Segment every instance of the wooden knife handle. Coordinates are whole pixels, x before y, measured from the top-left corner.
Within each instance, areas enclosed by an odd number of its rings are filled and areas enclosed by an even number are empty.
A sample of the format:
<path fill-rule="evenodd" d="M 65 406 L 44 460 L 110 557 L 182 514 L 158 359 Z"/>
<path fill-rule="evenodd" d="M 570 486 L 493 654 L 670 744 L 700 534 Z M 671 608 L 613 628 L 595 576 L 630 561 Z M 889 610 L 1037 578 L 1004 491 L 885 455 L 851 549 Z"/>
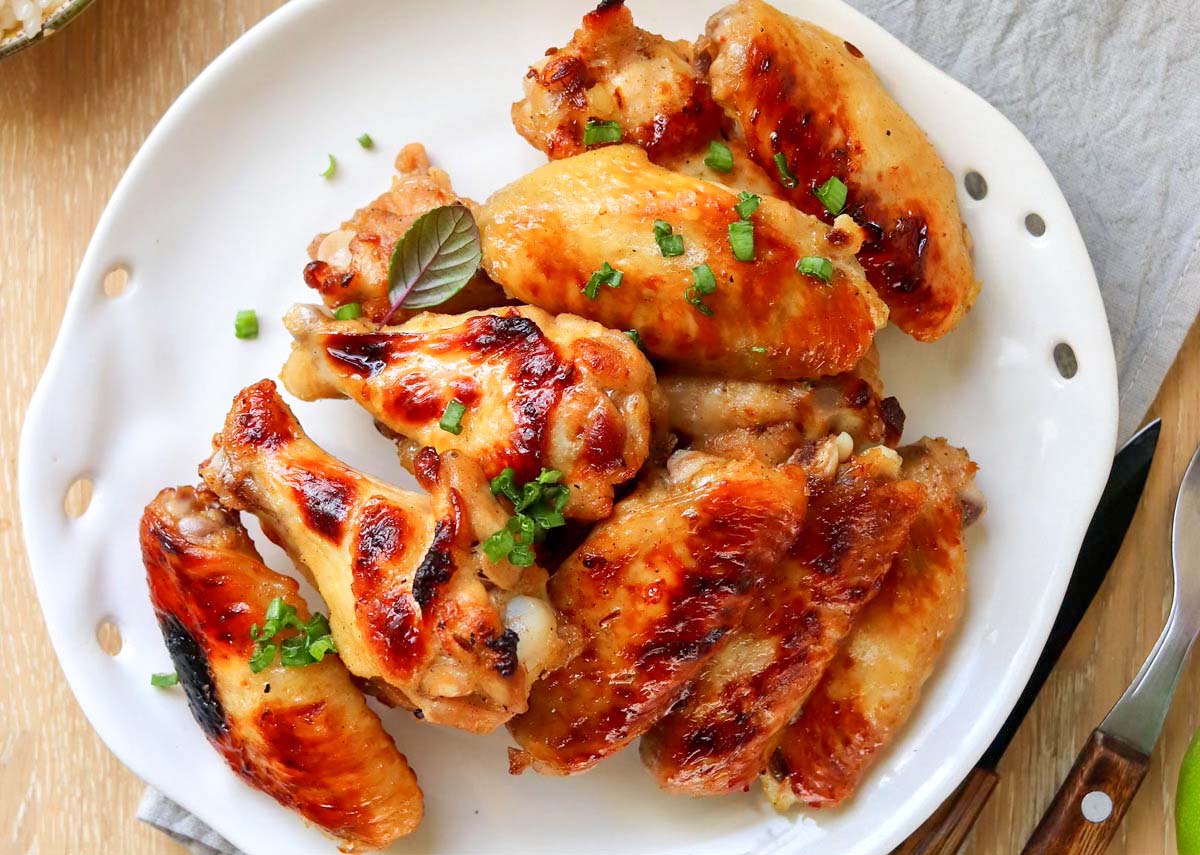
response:
<path fill-rule="evenodd" d="M 1121 741 L 1095 730 L 1023 850 L 1023 855 L 1102 855 L 1120 824 L 1149 767 L 1149 757 Z"/>
<path fill-rule="evenodd" d="M 956 855 L 998 782 L 998 776 L 994 771 L 976 766 L 953 794 L 914 832 L 899 846 L 893 850 L 892 855 Z"/>

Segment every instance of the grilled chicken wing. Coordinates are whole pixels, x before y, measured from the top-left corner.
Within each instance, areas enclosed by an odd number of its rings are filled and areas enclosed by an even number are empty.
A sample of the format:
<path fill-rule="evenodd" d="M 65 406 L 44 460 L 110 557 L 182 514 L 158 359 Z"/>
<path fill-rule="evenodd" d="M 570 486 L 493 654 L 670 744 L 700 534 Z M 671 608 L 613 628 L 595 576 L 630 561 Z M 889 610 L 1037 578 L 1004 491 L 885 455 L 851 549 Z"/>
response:
<path fill-rule="evenodd" d="M 320 293 L 326 305 L 333 309 L 348 303 L 360 303 L 364 314 L 378 324 L 389 315 L 388 276 L 390 259 L 395 245 L 417 218 L 431 209 L 460 202 L 470 207 L 474 204 L 459 198 L 452 189 L 449 177 L 442 169 L 431 167 L 423 145 L 411 144 L 400 151 L 395 162 L 397 173 L 389 190 L 361 209 L 334 231 L 317 235 L 307 249 L 311 260 L 304 270 L 304 281 Z M 440 307 L 443 311 L 452 312 L 501 305 L 505 296 L 496 285 L 478 274 L 465 288 Z M 401 322 L 420 310 L 399 310 L 391 318 Z"/>
<path fill-rule="evenodd" d="M 475 731 L 488 731 L 525 708 L 528 689 L 543 669 L 556 665 L 562 650 L 551 611 L 543 600 L 545 573 L 540 568 L 490 562 L 474 544 L 503 526 L 507 516 L 494 499 L 478 466 L 454 452 L 440 456 L 430 448 L 416 456 L 417 477 L 433 496 L 407 492 L 378 482 L 339 463 L 308 439 L 270 381 L 262 381 L 238 394 L 221 433 L 214 437 L 214 454 L 201 468 L 201 476 L 225 505 L 255 513 L 268 533 L 315 582 L 329 606 L 332 631 L 345 666 L 387 700 L 421 710 L 425 719 Z M 517 633 L 510 613 L 519 615 L 526 634 Z"/>
<path fill-rule="evenodd" d="M 545 165 L 496 193 L 479 212 L 485 270 L 513 296 L 552 312 L 573 312 L 615 329 L 637 329 L 649 354 L 694 371 L 755 379 L 792 379 L 836 374 L 852 369 L 869 349 L 875 330 L 886 321 L 886 308 L 865 280 L 854 256 L 862 232 L 846 217 L 832 228 L 776 199 L 764 198 L 753 216 L 755 261 L 737 261 L 732 255 L 727 226 L 739 220 L 737 195 L 723 186 L 685 176 L 651 164 L 642 150 L 632 146 L 611 146 Z M 699 264 L 708 264 L 715 279 L 715 292 L 702 298 L 711 316 L 688 302 Z M 665 258 L 655 241 L 656 220 L 666 220 L 684 240 L 684 254 Z M 796 271 L 797 262 L 808 255 L 831 259 L 834 270 L 830 284 Z M 590 277 L 606 263 L 624 274 L 619 287 L 601 286 L 593 300 L 583 292 Z"/>
<path fill-rule="evenodd" d="M 299 669 L 276 663 L 255 675 L 247 665 L 256 647 L 249 634 L 254 623 L 262 624 L 269 603 L 279 596 L 295 608 L 303 621 L 310 617 L 293 580 L 267 569 L 235 515 L 221 509 L 213 494 L 183 487 L 162 491 L 146 509 L 141 524 L 141 543 L 151 597 L 162 632 L 196 721 L 233 770 L 257 788 L 342 840 L 349 850 L 384 847 L 415 828 L 423 815 L 423 798 L 412 770 L 335 655 Z"/>
<path fill-rule="evenodd" d="M 512 116 L 517 132 L 553 160 L 585 152 L 584 129 L 590 119 L 617 121 L 623 130 L 624 140 L 644 147 L 655 161 L 720 136 L 722 113 L 712 101 L 706 82 L 692 66 L 692 46 L 686 42 L 673 42 L 635 27 L 631 15 L 621 0 L 604 0 L 596 10 L 586 15 L 571 41 L 562 48 L 552 49 L 528 70 L 524 83 L 525 99 L 513 105 Z"/>
<path fill-rule="evenodd" d="M 645 461 L 650 447 L 652 403 L 658 399 L 653 368 L 628 337 L 572 315 L 552 316 L 536 308 L 523 307 L 454 316 L 425 313 L 398 327 L 380 329 L 365 321 L 336 321 L 314 307 L 296 306 L 284 320 L 296 343 L 281 376 L 288 390 L 303 400 L 348 396 L 361 404 L 390 431 L 404 437 L 405 460 L 421 447 L 461 451 L 479 463 L 489 478 L 512 466 L 520 483 L 535 479 L 543 467 L 561 471 L 572 490 L 565 514 L 587 520 L 602 518 L 612 510 L 613 486 L 632 479 Z M 451 400 L 467 406 L 456 435 L 438 424 Z"/>
<path fill-rule="evenodd" d="M 882 443 L 894 448 L 903 431 L 904 413 L 895 397 L 882 398 L 874 350 L 853 371 L 817 381 L 745 381 L 667 373 L 660 377 L 659 386 L 667 401 L 667 427 L 688 447 L 716 454 L 728 454 L 750 449 L 753 457 L 777 463 L 783 462 L 805 442 L 814 442 L 831 434 L 848 433 L 857 451 Z"/>
<path fill-rule="evenodd" d="M 637 738 L 659 718 L 711 656 L 726 633 L 737 626 L 753 594 L 755 582 L 789 545 L 802 523 L 806 503 L 804 477 L 799 467 L 774 468 L 756 461 L 723 459 L 695 452 L 680 452 L 616 507 L 550 580 L 550 596 L 562 619 L 582 631 L 583 650 L 564 667 L 546 676 L 532 689 L 529 711 L 511 720 L 510 731 L 539 771 L 563 775 L 587 769 Z"/>
<path fill-rule="evenodd" d="M 641 742 L 642 758 L 661 786 L 672 792 L 693 795 L 716 795 L 747 788 L 763 770 L 780 735 L 819 680 L 861 610 L 879 590 L 879 585 L 904 541 L 925 494 L 922 485 L 898 479 L 899 456 L 890 449 L 875 447 L 846 462 L 831 478 L 823 461 L 815 461 L 808 480 L 809 504 L 804 528 L 784 559 L 773 564 L 740 623 L 681 699 Z"/>
<path fill-rule="evenodd" d="M 751 155 L 780 185 L 779 193 L 805 212 L 832 220 L 813 191 L 831 177 L 842 179 L 849 191 L 845 209 L 869 234 L 858 255 L 870 283 L 889 306 L 893 322 L 919 340 L 934 340 L 956 326 L 979 292 L 971 261 L 969 237 L 958 211 L 954 180 L 923 132 L 884 89 L 858 48 L 810 23 L 792 18 L 759 0 L 740 0 L 713 15 L 700 48 L 708 62 L 713 97 L 738 123 L 738 136 L 744 139 Z M 782 153 L 795 180 L 789 189 L 773 159 Z"/>
<path fill-rule="evenodd" d="M 976 467 L 962 450 L 950 447 L 944 440 L 924 440 L 903 450 L 902 476 L 926 486 L 926 500 L 911 528 L 909 538 L 877 597 L 866 607 L 846 643 L 793 723 L 787 728 L 762 780 L 770 800 L 782 810 L 799 800 L 812 807 L 830 807 L 841 803 L 856 789 L 870 763 L 892 739 L 916 706 L 921 690 L 962 611 L 966 585 L 963 528 L 983 511 L 972 481 Z"/>

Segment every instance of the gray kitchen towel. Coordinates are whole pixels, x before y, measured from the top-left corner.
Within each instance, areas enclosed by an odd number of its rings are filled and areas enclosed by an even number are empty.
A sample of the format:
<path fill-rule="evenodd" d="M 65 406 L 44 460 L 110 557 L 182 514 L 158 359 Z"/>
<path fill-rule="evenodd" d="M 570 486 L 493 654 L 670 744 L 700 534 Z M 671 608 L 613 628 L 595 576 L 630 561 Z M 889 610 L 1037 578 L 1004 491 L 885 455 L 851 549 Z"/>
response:
<path fill-rule="evenodd" d="M 1129 437 L 1144 416 L 1200 307 L 1200 110 L 1200 13 L 1189 0 L 848 0 L 926 58 L 986 98 L 1019 127 L 1041 153 L 1060 184 L 1083 233 L 1101 286 L 1116 349 L 1121 396 L 1120 438 Z M 138 810 L 139 818 L 167 832 L 200 855 L 237 852 L 229 844 L 173 802 L 149 789 Z"/>

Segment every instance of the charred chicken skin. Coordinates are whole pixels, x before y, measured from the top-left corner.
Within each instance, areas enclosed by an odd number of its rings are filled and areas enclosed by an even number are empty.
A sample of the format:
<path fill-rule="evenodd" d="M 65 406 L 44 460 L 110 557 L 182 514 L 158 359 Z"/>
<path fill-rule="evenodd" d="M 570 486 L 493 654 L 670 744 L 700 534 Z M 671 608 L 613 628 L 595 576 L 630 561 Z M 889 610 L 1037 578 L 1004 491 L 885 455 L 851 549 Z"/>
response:
<path fill-rule="evenodd" d="M 925 486 L 925 500 L 911 528 L 908 539 L 878 594 L 863 612 L 842 649 L 781 740 L 761 781 L 774 805 L 783 810 L 799 801 L 816 808 L 838 806 L 854 792 L 872 761 L 891 743 L 917 704 L 923 686 L 962 613 L 966 588 L 964 528 L 982 513 L 982 502 L 972 483 L 976 467 L 963 452 L 940 439 L 925 439 L 902 450 L 902 476 Z"/>
<path fill-rule="evenodd" d="M 633 494 L 618 502 L 612 516 L 599 524 L 550 580 L 550 596 L 562 619 L 582 633 L 582 652 L 534 686 L 528 711 L 509 722 L 510 731 L 536 769 L 553 775 L 583 771 L 628 745 L 657 721 L 714 654 L 727 634 L 737 627 L 754 593 L 756 580 L 779 558 L 801 528 L 806 504 L 805 483 L 800 467 L 772 467 L 753 460 L 729 460 L 695 452 L 679 452 L 671 458 L 665 471 L 653 472 Z"/>
<path fill-rule="evenodd" d="M 614 486 L 632 479 L 648 457 L 651 438 L 651 413 L 658 398 L 653 367 L 627 336 L 572 315 L 552 316 L 537 308 L 519 307 L 460 315 L 422 314 L 400 326 L 380 328 L 366 321 L 337 321 L 312 306 L 296 306 L 284 320 L 296 343 L 281 376 L 288 390 L 303 400 L 348 397 L 360 403 L 376 420 L 402 439 L 402 458 L 411 465 L 414 454 L 422 447 L 461 452 L 479 463 L 489 479 L 511 466 L 519 482 L 531 481 L 544 468 L 559 470 L 572 491 L 564 514 L 584 520 L 600 519 L 611 512 Z M 452 401 L 463 407 L 456 434 L 440 426 Z"/>
<path fill-rule="evenodd" d="M 240 777 L 340 839 L 347 851 L 382 848 L 415 829 L 423 814 L 423 796 L 411 769 L 335 654 L 304 667 L 286 667 L 278 661 L 255 674 L 248 664 L 254 652 L 251 625 L 262 624 L 269 604 L 279 597 L 296 609 L 301 620 L 310 618 L 295 581 L 266 568 L 236 514 L 223 510 L 212 493 L 184 487 L 163 490 L 146 509 L 141 522 L 141 545 L 153 607 L 193 715 L 206 736 Z"/>
<path fill-rule="evenodd" d="M 779 185 L 778 194 L 805 212 L 833 223 L 833 216 L 814 192 L 834 177 L 848 188 L 844 209 L 868 234 L 857 254 L 869 282 L 890 308 L 893 323 L 923 342 L 937 339 L 958 324 L 975 299 L 979 286 L 974 276 L 969 237 L 958 210 L 954 180 L 924 133 L 886 91 L 857 47 L 810 23 L 790 17 L 760 0 L 740 0 L 713 15 L 700 44 L 714 99 L 736 121 L 736 137 L 744 141 L 750 155 Z"/>
<path fill-rule="evenodd" d="M 440 455 L 428 448 L 416 456 L 417 478 L 432 495 L 411 493 L 383 484 L 344 465 L 317 447 L 304 433 L 271 381 L 262 381 L 238 394 L 221 433 L 214 437 L 212 457 L 201 467 L 201 476 L 225 506 L 254 513 L 266 531 L 313 580 L 329 606 L 332 632 L 345 666 L 387 701 L 420 710 L 425 719 L 474 731 L 487 732 L 525 708 L 529 686 L 543 670 L 556 664 L 562 650 L 552 614 L 544 601 L 545 572 L 536 566 L 520 567 L 486 558 L 477 543 L 503 526 L 508 516 L 492 495 L 478 466 L 454 452 Z M 509 615 L 521 615 L 522 637 Z"/>
<path fill-rule="evenodd" d="M 752 215 L 754 261 L 737 261 L 731 248 L 729 225 L 744 221 L 737 208 L 740 197 L 722 185 L 678 174 L 650 163 L 642 149 L 626 145 L 603 148 L 543 166 L 494 194 L 479 212 L 485 270 L 514 297 L 554 313 L 571 312 L 619 330 L 637 329 L 648 354 L 692 371 L 750 379 L 792 379 L 830 375 L 851 370 L 869 350 L 876 329 L 886 322 L 886 306 L 878 299 L 854 257 L 863 233 L 847 216 L 831 227 L 779 200 L 764 198 Z M 664 221 L 683 238 L 683 254 L 666 258 L 656 242 L 656 221 Z M 831 263 L 830 282 L 798 272 L 796 264 L 806 257 L 826 259 Z M 589 280 L 606 266 L 622 274 L 618 283 L 589 288 Z M 714 287 L 701 299 L 695 289 L 700 265 L 711 274 Z"/>

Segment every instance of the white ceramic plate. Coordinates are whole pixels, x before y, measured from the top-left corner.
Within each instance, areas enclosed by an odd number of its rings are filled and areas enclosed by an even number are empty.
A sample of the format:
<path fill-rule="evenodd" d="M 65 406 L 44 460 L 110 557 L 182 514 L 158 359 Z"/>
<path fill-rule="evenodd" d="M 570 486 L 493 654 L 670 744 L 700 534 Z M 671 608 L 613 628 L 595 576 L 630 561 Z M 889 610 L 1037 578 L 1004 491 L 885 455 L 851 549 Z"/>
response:
<path fill-rule="evenodd" d="M 253 29 L 201 74 L 152 133 L 112 198 L 81 266 L 56 348 L 28 413 L 19 458 L 23 523 L 42 608 L 62 666 L 87 716 L 121 761 L 249 853 L 333 851 L 333 843 L 230 773 L 192 722 L 181 692 L 152 689 L 149 674 L 172 669 L 147 598 L 135 532 L 142 507 L 161 486 L 190 482 L 236 390 L 279 369 L 289 345 L 278 319 L 291 302 L 314 298 L 300 281 L 306 243 L 387 186 L 393 153 L 409 140 L 423 140 L 463 193 L 481 199 L 542 159 L 509 126 L 509 110 L 528 62 L 570 37 L 585 3 L 296 0 Z M 969 536 L 971 589 L 968 613 L 915 717 L 847 808 L 780 817 L 757 792 L 701 802 L 661 795 L 631 750 L 574 779 L 507 775 L 504 732 L 484 738 L 420 724 L 404 713 L 383 713 L 427 793 L 427 819 L 397 853 L 885 853 L 923 820 L 974 763 L 1008 712 L 1042 647 L 1109 465 L 1115 441 L 1116 387 L 1111 340 L 1093 272 L 1068 206 L 1039 155 L 1000 114 L 838 0 L 779 0 L 779 4 L 848 38 L 864 51 L 891 90 L 928 133 L 959 181 L 971 169 L 982 173 L 990 189 L 981 202 L 960 194 L 984 288 L 974 311 L 947 340 L 923 346 L 890 331 L 881 337 L 885 381 L 909 413 L 908 439 L 934 432 L 967 446 L 979 464 L 990 511 Z M 297 415 L 318 442 L 347 461 L 383 477 L 405 481 L 391 448 L 353 403 L 300 404 Z M 717 3 L 634 0 L 639 24 L 674 37 L 695 37 Z M 81 475 L 96 483 L 90 507 L 79 520 L 63 514 L 63 493 Z M 233 338 L 235 310 L 256 307 L 263 331 L 257 342 Z M 100 651 L 95 628 L 105 618 L 118 625 L 125 645 L 115 658 Z M 1051 355 L 1058 342 L 1072 344 L 1080 365 L 1072 380 L 1060 378 Z M 100 282 L 117 265 L 130 270 L 127 291 L 109 299 Z M 1046 234 L 1035 239 L 1023 226 L 1030 211 L 1044 217 Z M 328 151 L 338 156 L 337 177 L 321 179 Z M 371 153 L 354 143 L 364 130 L 377 141 Z M 289 566 L 273 547 L 264 552 L 277 568 Z"/>

